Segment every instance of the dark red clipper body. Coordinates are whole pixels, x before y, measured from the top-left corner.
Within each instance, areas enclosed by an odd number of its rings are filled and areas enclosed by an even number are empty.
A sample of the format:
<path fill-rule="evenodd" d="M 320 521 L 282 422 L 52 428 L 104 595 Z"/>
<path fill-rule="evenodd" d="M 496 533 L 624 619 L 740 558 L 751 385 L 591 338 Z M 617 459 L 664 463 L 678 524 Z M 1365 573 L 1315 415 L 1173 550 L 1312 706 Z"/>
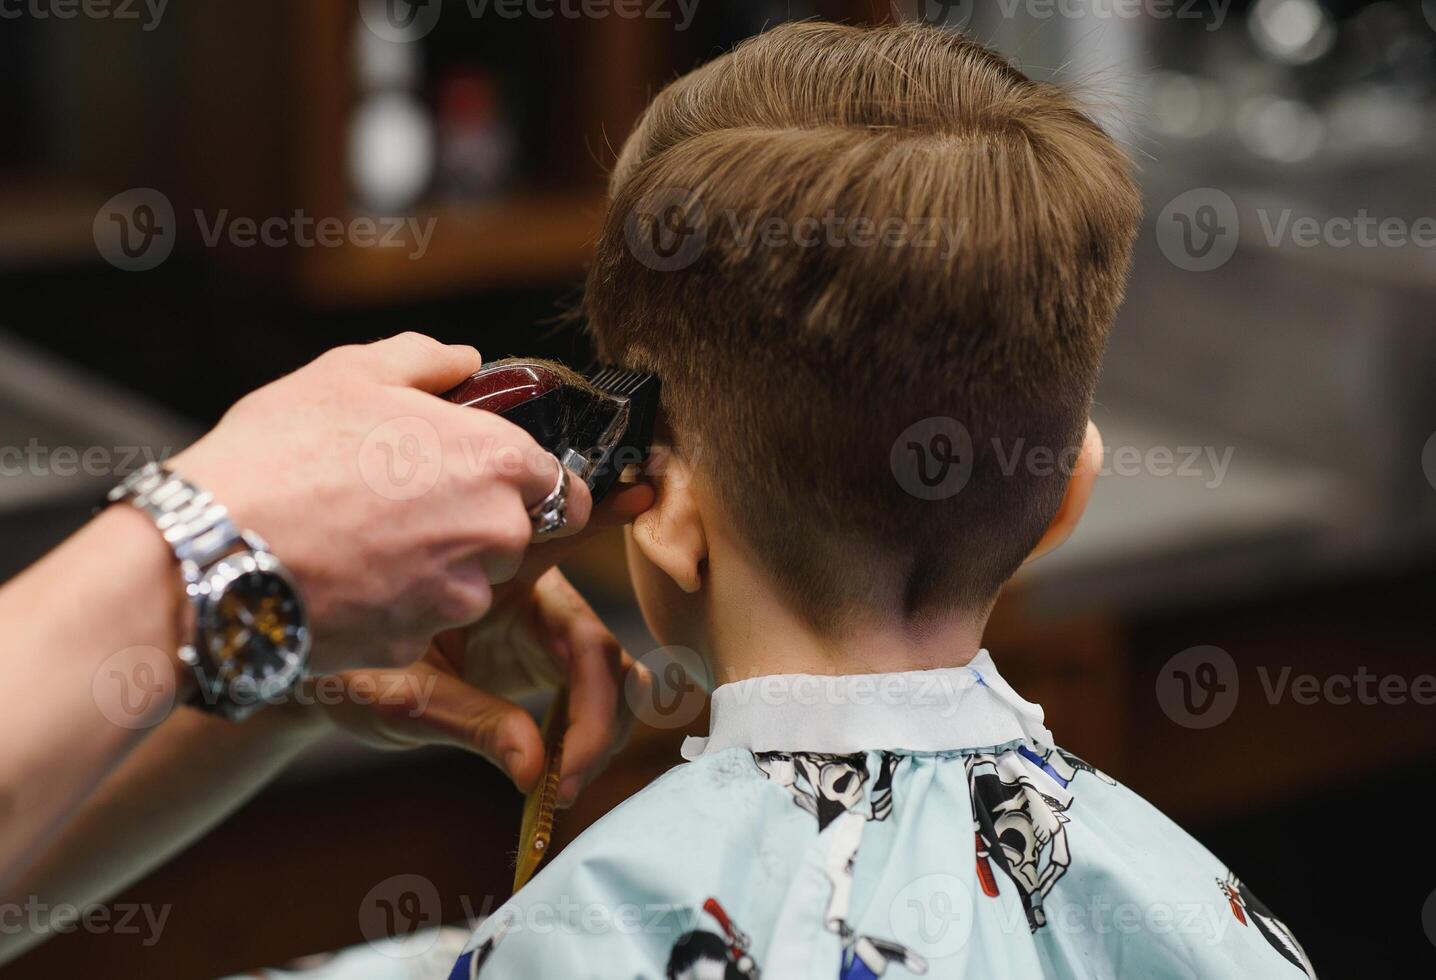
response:
<path fill-rule="evenodd" d="M 660 391 L 659 380 L 654 374 L 610 368 L 598 369 L 586 379 L 596 391 L 570 384 L 547 364 L 510 359 L 491 364 L 443 396 L 457 404 L 494 412 L 522 427 L 578 477 L 586 480 L 595 503 L 603 499 L 628 465 L 641 465 L 650 453 Z"/>

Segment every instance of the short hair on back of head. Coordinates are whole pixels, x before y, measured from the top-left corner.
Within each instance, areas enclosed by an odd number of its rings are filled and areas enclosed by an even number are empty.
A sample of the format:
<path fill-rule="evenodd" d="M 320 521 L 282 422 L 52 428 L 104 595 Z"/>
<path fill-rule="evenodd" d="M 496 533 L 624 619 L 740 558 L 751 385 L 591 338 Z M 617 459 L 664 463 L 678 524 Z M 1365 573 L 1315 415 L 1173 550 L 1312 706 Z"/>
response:
<path fill-rule="evenodd" d="M 1059 454 L 1081 444 L 1108 331 L 1122 297 L 1141 205 L 1127 156 L 1060 87 L 1030 80 L 1004 58 L 957 33 L 915 24 L 865 28 L 806 22 L 773 28 L 669 85 L 653 100 L 620 153 L 584 304 L 603 356 L 662 375 L 665 414 L 689 446 L 745 542 L 793 607 L 819 626 L 897 611 L 911 622 L 951 609 L 985 609 L 1035 545 L 1060 504 L 1068 475 L 1062 467 L 1021 465 L 1033 448 Z M 913 494 L 889 462 L 895 441 L 915 421 L 955 419 L 971 438 L 970 469 L 960 490 L 940 500 Z M 701 247 L 677 268 L 635 248 L 673 216 L 654 207 L 655 200 L 699 231 Z M 863 220 L 892 232 L 859 242 Z"/>

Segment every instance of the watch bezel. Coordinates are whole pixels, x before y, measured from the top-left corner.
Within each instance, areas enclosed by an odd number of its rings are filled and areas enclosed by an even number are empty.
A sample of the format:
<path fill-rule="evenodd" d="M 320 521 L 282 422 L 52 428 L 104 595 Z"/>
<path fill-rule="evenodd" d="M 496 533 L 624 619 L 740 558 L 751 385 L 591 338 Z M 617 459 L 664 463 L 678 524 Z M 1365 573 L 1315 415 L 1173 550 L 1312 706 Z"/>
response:
<path fill-rule="evenodd" d="M 222 702 L 242 716 L 282 696 L 294 688 L 305 674 L 311 643 L 306 603 L 294 577 L 276 557 L 265 551 L 249 551 L 225 556 L 206 569 L 191 590 L 195 603 L 195 632 L 193 650 L 202 686 L 207 687 L 206 698 L 210 703 Z M 226 681 L 210 648 L 211 640 L 219 626 L 218 611 L 223 598 L 239 579 L 255 573 L 275 577 L 285 584 L 298 607 L 299 619 L 296 636 L 296 649 L 285 656 L 283 668 L 266 678 L 259 678 L 248 672 L 238 672 Z"/>

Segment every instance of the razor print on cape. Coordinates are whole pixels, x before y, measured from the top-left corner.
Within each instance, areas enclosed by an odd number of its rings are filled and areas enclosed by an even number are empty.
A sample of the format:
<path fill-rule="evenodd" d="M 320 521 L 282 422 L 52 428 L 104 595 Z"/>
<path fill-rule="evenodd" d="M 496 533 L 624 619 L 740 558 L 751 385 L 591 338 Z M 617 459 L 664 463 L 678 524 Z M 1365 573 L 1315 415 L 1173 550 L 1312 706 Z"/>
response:
<path fill-rule="evenodd" d="M 734 924 L 721 904 L 713 897 L 704 902 L 703 910 L 716 920 L 723 933 L 721 937 L 711 932 L 696 930 L 683 934 L 672 949 L 666 971 L 666 980 L 759 980 L 761 972 L 749 951 L 751 939 Z"/>
<path fill-rule="evenodd" d="M 1082 760 L 1059 749 L 1047 749 L 1039 753 L 1026 745 L 997 754 L 970 755 L 965 761 L 973 813 L 978 880 L 984 894 L 995 899 L 1001 892 L 993 867 L 999 868 L 1018 890 L 1031 932 L 1035 932 L 1048 922 L 1042 902 L 1070 867 L 1071 855 L 1066 827 L 1073 796 L 1069 788 L 1079 772 L 1088 772 L 1112 785 L 1114 781 Z"/>
<path fill-rule="evenodd" d="M 1315 978 L 1315 971 L 1305 952 L 1290 929 L 1280 920 L 1232 873 L 1228 872 L 1226 879 L 1217 879 L 1217 884 L 1229 902 L 1233 916 L 1244 927 L 1255 927 L 1273 948 L 1308 977 Z"/>
<path fill-rule="evenodd" d="M 886 820 L 893 812 L 893 775 L 902 757 L 888 751 L 880 754 L 879 771 L 868 793 L 869 774 L 866 754 L 839 755 L 814 753 L 755 752 L 754 760 L 767 778 L 790 791 L 796 804 L 816 818 L 818 833 L 829 837 L 824 867 L 832 889 L 824 918 L 825 927 L 839 936 L 843 945 L 843 958 L 838 980 L 868 980 L 886 975 L 890 965 L 897 964 L 918 975 L 927 973 L 927 963 L 922 957 L 898 943 L 856 933 L 847 922 L 853 887 L 853 868 L 866 822 Z"/>

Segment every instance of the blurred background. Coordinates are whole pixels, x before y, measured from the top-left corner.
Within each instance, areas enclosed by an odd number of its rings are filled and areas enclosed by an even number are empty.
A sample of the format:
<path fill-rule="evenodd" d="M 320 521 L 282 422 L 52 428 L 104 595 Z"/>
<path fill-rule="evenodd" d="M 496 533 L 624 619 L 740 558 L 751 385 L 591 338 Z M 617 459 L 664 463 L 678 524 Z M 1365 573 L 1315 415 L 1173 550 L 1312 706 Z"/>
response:
<path fill-rule="evenodd" d="M 639 3 L 258 0 L 78 7 L 59 0 L 0 5 L 0 578 L 8 578 L 84 521 L 97 494 L 149 457 L 179 450 L 238 397 L 331 346 L 414 329 L 479 346 L 487 357 L 538 353 L 583 363 L 588 346 L 570 318 L 603 207 L 603 178 L 639 110 L 664 82 L 778 20 L 819 17 L 858 22 L 921 18 L 967 32 L 1008 52 L 1029 74 L 1071 83 L 1140 162 L 1147 212 L 1128 301 L 1115 333 L 1095 412 L 1110 452 L 1089 520 L 1065 549 L 1031 566 L 1002 599 L 987 641 L 1014 687 L 1045 706 L 1059 740 L 1160 805 L 1218 854 L 1295 930 L 1322 976 L 1354 976 L 1376 964 L 1412 977 L 1436 968 L 1436 851 L 1424 836 L 1436 773 L 1436 558 L 1436 0 L 791 0 L 643 0 Z M 6 969 L 6 976 L 208 977 L 363 941 L 362 905 L 378 883 L 411 872 L 434 882 L 445 922 L 481 914 L 505 899 L 521 801 L 482 761 L 451 752 L 378 755 L 336 744 L 314 754 L 184 856 L 119 898 L 173 906 L 161 942 L 113 933 L 61 935 Z M 647 729 L 564 820 L 567 837 L 677 760 L 676 744 L 686 729 Z M 653 649 L 629 598 L 618 538 L 606 538 L 570 573 L 638 656 Z M 1287 682 L 1309 675 L 1323 693 L 1302 699 Z"/>

